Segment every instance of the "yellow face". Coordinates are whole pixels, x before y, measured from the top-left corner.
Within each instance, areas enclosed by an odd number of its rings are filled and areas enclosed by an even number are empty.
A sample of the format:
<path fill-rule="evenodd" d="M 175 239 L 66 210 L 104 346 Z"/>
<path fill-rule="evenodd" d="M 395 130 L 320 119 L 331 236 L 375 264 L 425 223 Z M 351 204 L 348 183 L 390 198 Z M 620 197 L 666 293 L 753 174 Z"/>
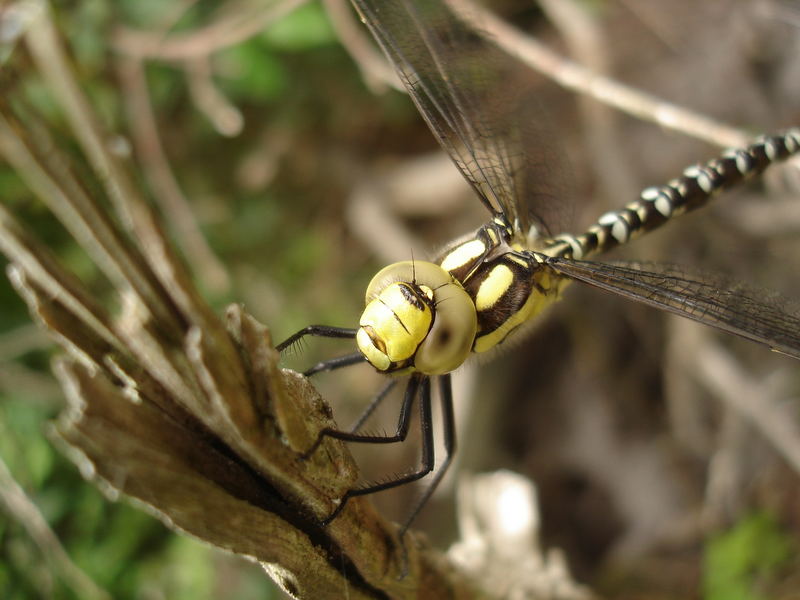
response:
<path fill-rule="evenodd" d="M 410 283 L 401 281 L 390 284 L 375 299 L 368 303 L 362 315 L 356 339 L 359 349 L 373 366 L 382 371 L 405 367 L 416 353 L 419 346 L 429 332 L 433 319 L 432 305 L 433 297 L 432 291 Z"/>
<path fill-rule="evenodd" d="M 356 337 L 359 350 L 377 370 L 397 374 L 416 371 L 429 375 L 443 374 L 452 371 L 463 363 L 471 351 L 477 329 L 477 319 L 474 303 L 462 286 L 446 271 L 436 264 L 421 261 L 406 261 L 388 266 L 376 275 L 368 287 L 365 307 Z"/>

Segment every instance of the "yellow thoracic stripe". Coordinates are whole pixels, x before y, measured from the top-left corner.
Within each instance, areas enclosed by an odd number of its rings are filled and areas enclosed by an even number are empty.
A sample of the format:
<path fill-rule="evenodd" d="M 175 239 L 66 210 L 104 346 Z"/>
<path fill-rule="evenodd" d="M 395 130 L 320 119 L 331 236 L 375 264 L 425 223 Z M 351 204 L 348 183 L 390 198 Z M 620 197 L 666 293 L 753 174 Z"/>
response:
<path fill-rule="evenodd" d="M 475 306 L 478 311 L 483 311 L 489 309 L 496 304 L 501 297 L 505 294 L 514 282 L 514 274 L 508 266 L 502 264 L 494 266 L 481 284 L 475 297 Z"/>
<path fill-rule="evenodd" d="M 446 271 L 453 271 L 474 260 L 482 255 L 487 250 L 485 245 L 480 239 L 473 239 L 458 246 L 445 256 L 439 265 Z"/>
<path fill-rule="evenodd" d="M 554 277 L 548 272 L 540 272 L 534 277 L 535 287 L 528 296 L 523 306 L 502 323 L 498 328 L 477 337 L 472 350 L 477 353 L 486 352 L 502 342 L 516 329 L 521 325 L 531 320 L 539 314 L 546 308 L 560 299 L 562 289 L 569 280 L 559 277 Z M 544 293 L 539 292 L 536 288 L 543 290 Z M 487 308 L 491 310 L 492 304 Z M 501 297 L 498 296 L 494 303 Z"/>

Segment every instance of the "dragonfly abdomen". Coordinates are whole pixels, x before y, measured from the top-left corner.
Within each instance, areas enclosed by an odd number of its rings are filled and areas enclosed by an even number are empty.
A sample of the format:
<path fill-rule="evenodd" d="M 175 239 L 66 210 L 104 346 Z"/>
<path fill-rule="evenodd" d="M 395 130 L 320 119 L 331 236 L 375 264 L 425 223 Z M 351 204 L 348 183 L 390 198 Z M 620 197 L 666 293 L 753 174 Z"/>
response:
<path fill-rule="evenodd" d="M 562 234 L 557 236 L 542 250 L 543 254 L 568 258 L 583 259 L 593 254 L 608 251 L 662 225 L 674 217 L 703 206 L 718 192 L 760 173 L 773 163 L 781 161 L 800 151 L 800 129 L 793 128 L 781 135 L 763 137 L 746 147 L 728 150 L 705 164 L 688 167 L 681 176 L 660 187 L 649 187 L 642 191 L 639 198 L 619 210 L 605 213 L 581 235 Z"/>

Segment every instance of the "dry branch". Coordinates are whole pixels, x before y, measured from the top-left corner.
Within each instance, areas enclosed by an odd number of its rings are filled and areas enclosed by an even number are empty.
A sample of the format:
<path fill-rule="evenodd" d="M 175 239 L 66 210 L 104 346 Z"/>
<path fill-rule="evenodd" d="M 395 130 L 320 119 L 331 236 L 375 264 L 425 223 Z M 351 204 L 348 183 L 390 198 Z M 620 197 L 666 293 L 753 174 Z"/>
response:
<path fill-rule="evenodd" d="M 182 315 L 187 322 L 181 341 L 162 334 L 157 322 L 129 312 L 112 318 L 75 289 L 76 283 L 39 242 L 32 238 L 7 213 L 0 227 L 3 250 L 11 261 L 10 278 L 38 321 L 56 336 L 69 355 L 58 362 L 56 370 L 70 403 L 56 431 L 71 448 L 82 471 L 102 480 L 108 488 L 142 501 L 167 524 L 227 550 L 258 560 L 287 591 L 297 598 L 334 597 L 346 588 L 351 598 L 410 597 L 476 597 L 432 551 L 419 549 L 413 535 L 408 540 L 410 576 L 399 578 L 403 567 L 393 526 L 382 520 L 366 502 L 355 502 L 327 529 L 319 523 L 358 476 L 354 464 L 341 444 L 329 441 L 309 461 L 301 458 L 321 428 L 333 425 L 327 408 L 307 381 L 293 372 L 279 370 L 267 330 L 236 306 L 229 308 L 226 325 L 196 319 L 204 310 Z"/>
<path fill-rule="evenodd" d="M 744 145 L 752 137 L 743 131 L 608 78 L 567 59 L 557 54 L 536 39 L 507 24 L 489 11 L 479 6 L 472 0 L 445 0 L 453 9 L 453 13 L 463 19 L 478 33 L 490 36 L 501 48 L 562 86 L 641 119 L 654 122 L 666 128 L 678 131 L 724 147 L 729 146 L 734 147 Z"/>
<path fill-rule="evenodd" d="M 143 294 L 123 276 L 117 289 L 125 308 L 119 316 L 109 315 L 35 238 L 6 213 L 0 224 L 1 246 L 11 262 L 10 277 L 38 321 L 53 333 L 69 354 L 57 363 L 57 373 L 68 396 L 69 408 L 57 426 L 57 435 L 71 447 L 81 470 L 104 482 L 107 488 L 143 502 L 168 525 L 230 551 L 257 560 L 288 593 L 299 598 L 328 598 L 347 593 L 350 598 L 478 597 L 460 575 L 429 550 L 420 549 L 413 534 L 406 539 L 410 574 L 401 579 L 403 564 L 393 526 L 379 517 L 367 502 L 354 501 L 329 528 L 319 524 L 358 476 L 354 464 L 341 444 L 329 441 L 309 460 L 301 459 L 321 428 L 332 425 L 329 412 L 309 383 L 294 373 L 279 370 L 268 332 L 236 306 L 229 309 L 226 324 L 214 317 L 183 274 L 148 271 L 127 243 L 101 255 L 119 272 L 125 264 L 137 263 L 149 285 Z M 26 133 L 5 127 L 0 134 L 5 150 Z M 169 247 L 163 238 L 146 250 L 150 255 Z M 99 253 L 95 241 L 84 238 L 86 250 Z M 119 228 L 112 230 L 114 239 L 125 237 Z M 153 241 L 157 227 L 147 237 Z"/>

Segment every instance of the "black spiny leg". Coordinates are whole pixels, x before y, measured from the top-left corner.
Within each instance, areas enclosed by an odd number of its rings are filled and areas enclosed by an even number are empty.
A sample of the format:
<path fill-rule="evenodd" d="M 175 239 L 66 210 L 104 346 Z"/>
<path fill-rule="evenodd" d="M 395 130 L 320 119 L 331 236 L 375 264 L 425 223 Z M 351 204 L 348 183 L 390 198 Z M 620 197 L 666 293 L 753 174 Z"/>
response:
<path fill-rule="evenodd" d="M 452 396 L 451 377 L 449 373 L 438 377 L 442 417 L 443 437 L 446 455 L 444 460 L 401 527 L 399 531 L 399 537 L 403 536 L 420 511 L 428 501 L 445 475 L 452 461 L 456 448 L 456 432 Z M 431 463 L 433 463 L 433 454 L 431 450 Z"/>
<path fill-rule="evenodd" d="M 346 431 L 330 428 L 325 428 L 320 431 L 314 444 L 305 454 L 306 458 L 314 453 L 326 436 L 348 442 L 384 444 L 401 442 L 406 439 L 410 425 L 411 409 L 420 387 L 420 383 L 423 377 L 418 375 L 414 375 L 410 378 L 404 394 L 395 434 L 390 436 L 380 435 L 358 434 L 355 427 L 353 431 Z M 378 403 L 383 399 L 380 394 L 376 399 Z M 381 392 L 387 392 L 392 388 L 388 386 Z M 369 414 L 372 410 L 371 406 L 366 409 Z M 360 426 L 361 418 L 355 425 Z"/>
<path fill-rule="evenodd" d="M 318 363 L 304 372 L 303 375 L 309 377 L 320 372 L 332 371 L 362 362 L 366 362 L 366 358 L 360 353 L 354 353 L 344 356 L 338 357 L 324 361 Z"/>
<path fill-rule="evenodd" d="M 407 386 L 396 433 L 392 436 L 361 435 L 353 433 L 331 430 L 322 430 L 320 438 L 325 435 L 346 441 L 369 443 L 391 443 L 405 441 L 410 423 L 410 408 L 419 393 L 420 407 L 420 425 L 422 436 L 422 467 L 416 471 L 392 480 L 348 491 L 342 498 L 336 509 L 323 521 L 323 525 L 327 525 L 337 517 L 350 498 L 366 495 L 400 486 L 418 480 L 432 471 L 434 463 L 434 451 L 431 408 L 430 377 L 414 373 L 410 378 Z"/>
<path fill-rule="evenodd" d="M 398 382 L 398 378 L 389 378 L 384 386 L 375 396 L 367 407 L 351 427 L 349 432 L 353 433 L 357 432 L 369 418 L 388 395 Z"/>
<path fill-rule="evenodd" d="M 320 325 L 311 325 L 302 329 L 285 340 L 276 346 L 276 350 L 282 352 L 296 343 L 304 337 L 308 335 L 319 337 L 350 339 L 356 338 L 357 329 L 335 327 Z M 318 363 L 303 373 L 307 377 L 323 371 L 330 371 L 367 361 L 361 353 L 354 353 Z"/>
<path fill-rule="evenodd" d="M 416 471 L 389 481 L 347 491 L 336 508 L 323 522 L 325 526 L 337 517 L 350 498 L 370 494 L 400 486 L 420 479 L 432 471 L 435 464 L 431 407 L 430 377 L 415 373 L 410 378 L 406 388 L 395 435 L 386 436 L 357 434 L 358 430 L 385 398 L 398 380 L 391 379 L 376 396 L 349 432 L 328 428 L 321 430 L 314 444 L 304 455 L 309 456 L 315 451 L 326 436 L 348 442 L 384 444 L 401 442 L 406 439 L 410 424 L 411 408 L 418 394 L 420 398 L 420 425 L 422 437 L 422 467 Z M 447 453 L 445 461 L 431 484 L 420 499 L 400 531 L 402 535 L 434 491 L 449 466 L 455 446 L 455 436 L 453 423 L 452 394 L 449 374 L 439 378 L 444 426 L 445 445 Z M 335 338 L 354 338 L 358 330 L 318 325 L 311 325 L 299 331 L 275 347 L 280 353 L 307 335 Z M 365 357 L 358 352 L 319 363 L 303 373 L 308 376 L 324 371 L 334 370 L 365 361 Z"/>
<path fill-rule="evenodd" d="M 307 335 L 318 337 L 339 338 L 355 338 L 357 331 L 356 329 L 335 327 L 320 325 L 311 325 L 302 329 L 285 340 L 276 346 L 276 350 L 281 352 Z"/>

